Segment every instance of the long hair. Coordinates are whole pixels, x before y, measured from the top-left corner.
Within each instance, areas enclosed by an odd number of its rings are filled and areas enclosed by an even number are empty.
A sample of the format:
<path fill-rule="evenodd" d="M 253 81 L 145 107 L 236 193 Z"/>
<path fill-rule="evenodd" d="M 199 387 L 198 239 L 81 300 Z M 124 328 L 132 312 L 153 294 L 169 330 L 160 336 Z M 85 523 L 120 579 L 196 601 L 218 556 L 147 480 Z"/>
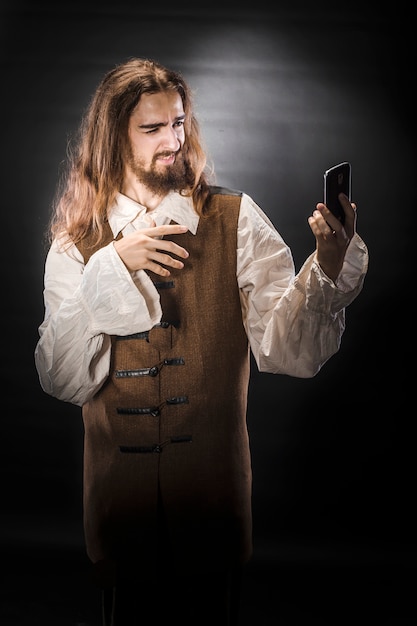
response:
<path fill-rule="evenodd" d="M 152 94 L 167 91 L 176 91 L 181 97 L 185 114 L 185 140 L 183 148 L 183 155 L 193 182 L 188 189 L 180 190 L 182 194 L 192 196 L 195 209 L 200 216 L 204 215 L 205 204 L 209 191 L 206 153 L 203 148 L 199 124 L 193 112 L 191 90 L 180 73 L 166 68 L 154 60 L 132 58 L 107 73 L 97 88 L 81 121 L 74 145 L 68 144 L 66 169 L 58 184 L 48 230 L 49 240 L 57 237 L 67 242 L 78 243 L 86 234 L 93 235 L 93 243 L 99 243 L 103 233 L 103 225 L 107 219 L 109 210 L 122 187 L 124 172 L 124 157 L 127 153 L 129 119 L 143 93 Z"/>

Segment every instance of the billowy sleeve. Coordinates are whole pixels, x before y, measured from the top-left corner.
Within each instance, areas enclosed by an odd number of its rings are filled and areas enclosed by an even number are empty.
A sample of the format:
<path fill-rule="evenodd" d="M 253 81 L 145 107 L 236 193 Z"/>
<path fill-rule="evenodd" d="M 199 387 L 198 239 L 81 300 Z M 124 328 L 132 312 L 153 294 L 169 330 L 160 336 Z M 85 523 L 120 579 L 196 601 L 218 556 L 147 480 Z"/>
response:
<path fill-rule="evenodd" d="M 103 384 L 109 372 L 112 335 L 127 335 L 148 330 L 161 320 L 161 311 L 158 295 L 147 274 L 142 271 L 131 273 L 127 270 L 111 243 L 93 254 L 86 266 L 75 246 L 63 252 L 56 240 L 51 246 L 46 259 L 44 277 L 44 299 L 45 313 L 43 322 L 39 327 L 39 339 L 35 349 L 35 362 L 42 388 L 47 393 L 61 400 L 81 406 L 94 395 Z"/>
<path fill-rule="evenodd" d="M 237 259 L 237 274 L 242 307 L 243 319 L 253 355 L 260 371 L 306 378 L 315 376 L 327 360 L 339 350 L 345 326 L 345 309 L 358 295 L 362 289 L 368 266 L 368 249 L 358 234 L 354 235 L 347 250 L 343 267 L 336 284 L 324 274 L 317 261 L 315 252 L 310 255 L 296 275 L 291 251 L 269 219 L 250 197 L 244 194 L 242 198 L 238 230 Z"/>

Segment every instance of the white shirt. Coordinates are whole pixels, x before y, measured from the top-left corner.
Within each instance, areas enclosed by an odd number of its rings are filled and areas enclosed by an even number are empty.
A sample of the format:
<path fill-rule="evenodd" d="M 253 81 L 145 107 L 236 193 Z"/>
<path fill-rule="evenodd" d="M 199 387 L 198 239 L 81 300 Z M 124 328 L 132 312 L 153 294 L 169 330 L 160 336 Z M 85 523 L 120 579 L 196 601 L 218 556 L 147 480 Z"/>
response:
<path fill-rule="evenodd" d="M 339 348 L 345 325 L 345 308 L 361 292 L 368 265 L 368 250 L 359 235 L 355 234 L 349 245 L 342 270 L 335 285 L 324 273 L 317 262 L 315 253 L 311 254 L 296 276 L 291 252 L 268 218 L 250 197 L 242 194 L 237 237 L 237 281 L 240 291 L 243 321 L 255 360 L 260 371 L 306 378 L 314 376 L 322 366 Z M 157 291 L 145 271 L 129 272 L 115 250 L 113 242 L 97 251 L 85 266 L 78 249 L 74 246 L 65 251 L 60 250 L 58 241 L 54 241 L 46 257 L 44 280 L 45 317 L 39 328 L 39 340 L 35 350 L 35 362 L 43 390 L 54 397 L 81 406 L 95 394 L 107 378 L 110 365 L 111 335 L 127 335 L 148 330 L 159 322 L 162 314 Z M 191 200 L 171 192 L 150 215 L 140 204 L 119 193 L 108 222 L 115 237 L 121 231 L 126 235 L 136 229 L 149 227 L 150 216 L 159 226 L 173 221 L 187 225 L 191 233 L 196 234 L 199 221 Z"/>

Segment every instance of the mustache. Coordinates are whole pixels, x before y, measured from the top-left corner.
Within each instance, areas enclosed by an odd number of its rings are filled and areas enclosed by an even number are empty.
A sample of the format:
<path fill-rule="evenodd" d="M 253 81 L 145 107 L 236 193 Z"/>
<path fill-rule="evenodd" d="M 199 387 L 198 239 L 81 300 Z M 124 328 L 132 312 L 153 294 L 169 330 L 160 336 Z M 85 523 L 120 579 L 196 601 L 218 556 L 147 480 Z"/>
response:
<path fill-rule="evenodd" d="M 154 155 L 153 160 L 153 162 L 157 162 L 155 161 L 159 158 L 169 157 L 173 155 L 177 156 L 180 154 L 181 150 L 181 148 L 180 148 L 176 151 L 163 151 L 158 153 Z"/>

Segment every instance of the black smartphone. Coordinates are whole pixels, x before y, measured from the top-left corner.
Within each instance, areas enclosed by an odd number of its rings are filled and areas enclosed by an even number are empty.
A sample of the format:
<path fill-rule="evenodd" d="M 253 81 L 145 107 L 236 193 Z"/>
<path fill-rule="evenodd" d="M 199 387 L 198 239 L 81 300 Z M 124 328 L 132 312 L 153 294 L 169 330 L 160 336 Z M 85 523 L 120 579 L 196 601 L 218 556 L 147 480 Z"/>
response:
<path fill-rule="evenodd" d="M 337 164 L 324 172 L 324 203 L 331 212 L 344 224 L 345 218 L 345 214 L 338 197 L 339 193 L 344 193 L 351 201 L 351 192 L 352 182 L 351 165 L 348 161 Z"/>

